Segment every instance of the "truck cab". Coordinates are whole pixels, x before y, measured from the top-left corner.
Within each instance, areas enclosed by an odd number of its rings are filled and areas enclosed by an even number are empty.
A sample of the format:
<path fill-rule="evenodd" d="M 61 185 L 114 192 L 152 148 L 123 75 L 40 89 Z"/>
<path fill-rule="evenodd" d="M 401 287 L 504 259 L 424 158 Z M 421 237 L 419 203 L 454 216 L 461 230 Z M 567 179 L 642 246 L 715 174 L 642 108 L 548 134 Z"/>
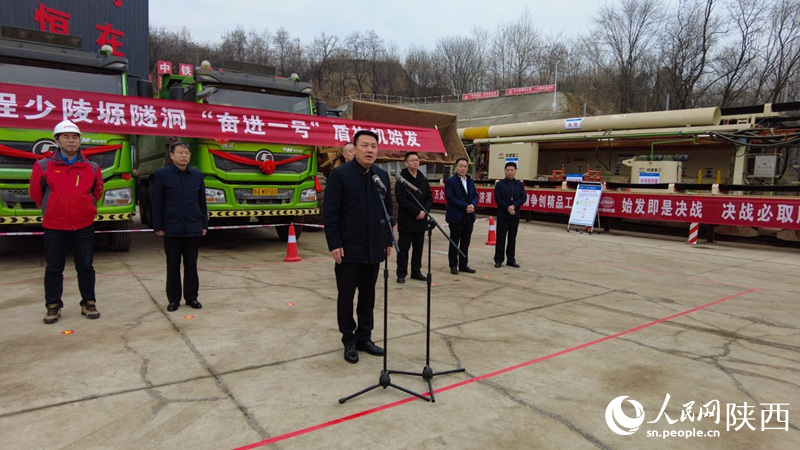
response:
<path fill-rule="evenodd" d="M 211 225 L 245 225 L 254 220 L 260 223 L 280 225 L 303 222 L 305 216 L 317 214 L 317 153 L 313 146 L 258 142 L 245 140 L 249 133 L 268 133 L 270 127 L 280 125 L 262 122 L 257 116 L 258 110 L 297 114 L 297 120 L 292 120 L 293 126 L 301 127 L 314 115 L 315 108 L 309 83 L 275 76 L 274 68 L 226 61 L 222 70 L 211 68 L 205 61 L 191 76 L 167 74 L 162 77 L 158 98 L 252 109 L 253 115 L 244 115 L 243 120 L 231 125 L 238 127 L 233 140 L 221 140 L 200 138 L 186 139 L 192 148 L 192 158 L 190 164 L 204 174 L 208 209 Z M 137 145 L 137 158 L 141 187 L 140 193 L 142 217 L 149 224 L 152 217 L 150 210 L 150 176 L 168 161 L 168 142 L 165 138 L 140 137 L 150 141 Z M 288 236 L 288 226 L 277 226 L 276 232 L 284 241 Z M 266 163 L 272 170 L 264 169 Z"/>

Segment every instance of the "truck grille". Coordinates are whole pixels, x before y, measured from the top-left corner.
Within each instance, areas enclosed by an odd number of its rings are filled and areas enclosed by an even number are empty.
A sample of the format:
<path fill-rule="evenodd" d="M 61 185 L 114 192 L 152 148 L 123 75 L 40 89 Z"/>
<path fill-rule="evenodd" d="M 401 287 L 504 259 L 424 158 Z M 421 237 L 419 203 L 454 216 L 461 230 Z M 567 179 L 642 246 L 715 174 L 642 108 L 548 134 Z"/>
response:
<path fill-rule="evenodd" d="M 12 209 L 19 208 L 25 210 L 33 210 L 38 208 L 31 198 L 27 189 L 2 189 L 0 192 L 0 198 L 2 199 L 2 203 L 5 208 Z"/>
<path fill-rule="evenodd" d="M 219 169 L 226 172 L 247 173 L 262 173 L 260 169 L 256 166 L 252 166 L 231 161 L 215 155 L 213 155 L 215 166 Z M 311 158 L 303 159 L 302 160 L 286 164 L 277 165 L 274 173 L 283 174 L 301 174 L 307 171 Z M 256 153 L 252 152 L 227 152 L 227 153 L 254 160 Z M 295 154 L 274 154 L 275 161 L 278 162 L 298 156 Z"/>

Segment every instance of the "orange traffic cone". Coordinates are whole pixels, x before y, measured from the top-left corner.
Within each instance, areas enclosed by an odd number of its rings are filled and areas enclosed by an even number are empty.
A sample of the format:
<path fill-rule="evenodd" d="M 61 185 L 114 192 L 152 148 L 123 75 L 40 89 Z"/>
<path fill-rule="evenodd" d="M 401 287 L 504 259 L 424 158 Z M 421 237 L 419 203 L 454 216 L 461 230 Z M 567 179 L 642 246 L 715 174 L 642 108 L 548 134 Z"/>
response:
<path fill-rule="evenodd" d="M 287 244 L 287 251 L 286 256 L 284 259 L 285 262 L 295 262 L 302 261 L 298 253 L 296 237 L 294 225 L 290 223 Z"/>
<path fill-rule="evenodd" d="M 488 239 L 486 243 L 486 245 L 496 245 L 496 229 L 495 225 L 494 218 L 490 216 L 489 221 L 489 226 Z"/>

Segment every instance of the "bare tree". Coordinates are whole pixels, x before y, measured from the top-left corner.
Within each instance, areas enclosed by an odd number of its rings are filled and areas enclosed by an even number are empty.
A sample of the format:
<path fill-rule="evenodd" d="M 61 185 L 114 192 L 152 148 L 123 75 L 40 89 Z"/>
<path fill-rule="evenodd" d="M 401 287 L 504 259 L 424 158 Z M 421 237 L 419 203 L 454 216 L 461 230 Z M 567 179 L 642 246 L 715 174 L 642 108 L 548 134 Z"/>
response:
<path fill-rule="evenodd" d="M 275 49 L 275 56 L 277 68 L 277 73 L 282 76 L 288 76 L 294 72 L 301 73 L 305 71 L 303 56 L 303 49 L 298 38 L 292 38 L 289 32 L 281 26 L 276 32 L 272 39 Z"/>
<path fill-rule="evenodd" d="M 244 62 L 249 62 L 250 56 L 250 49 L 248 43 L 248 35 L 244 28 L 238 25 L 235 29 L 225 32 L 222 37 L 222 41 L 219 47 L 219 52 L 223 59 Z"/>
<path fill-rule="evenodd" d="M 764 70 L 759 78 L 759 83 L 755 102 L 776 102 L 781 101 L 789 82 L 800 65 L 800 5 L 797 0 L 775 0 L 769 9 L 769 16 L 771 20 L 769 36 L 766 40 L 767 45 L 761 53 Z"/>
<path fill-rule="evenodd" d="M 326 83 L 331 60 L 339 50 L 339 36 L 329 35 L 323 31 L 319 36 L 315 37 L 311 45 L 307 47 L 306 54 L 308 58 L 309 74 L 309 78 L 314 84 L 317 95 L 322 95 L 323 92 L 328 93 L 326 89 Z"/>
<path fill-rule="evenodd" d="M 198 66 L 201 61 L 213 57 L 214 51 L 207 46 L 194 43 L 189 32 L 185 27 L 176 32 L 168 31 L 163 27 L 159 28 L 151 28 L 149 31 L 149 73 L 157 75 L 157 64 L 159 60 L 169 61 L 174 64 L 187 63 Z"/>
<path fill-rule="evenodd" d="M 436 56 L 439 67 L 447 81 L 452 94 L 459 94 L 477 91 L 484 88 L 485 61 L 482 46 L 478 38 L 452 36 L 441 38 L 436 44 Z M 479 33 L 480 29 L 475 31 Z"/>
<path fill-rule="evenodd" d="M 414 97 L 425 97 L 443 95 L 447 94 L 447 88 L 443 81 L 441 73 L 437 68 L 437 64 L 434 55 L 423 48 L 417 47 L 412 47 L 407 53 L 405 61 L 405 69 L 407 74 L 408 80 L 406 95 Z"/>
<path fill-rule="evenodd" d="M 491 85 L 495 88 L 506 88 L 531 84 L 534 73 L 536 62 L 540 59 L 543 45 L 540 33 L 534 26 L 530 13 L 526 7 L 517 22 L 500 25 L 493 34 L 489 56 L 487 64 L 491 72 Z"/>
<path fill-rule="evenodd" d="M 601 6 L 598 14 L 594 19 L 595 27 L 584 40 L 587 51 L 586 56 L 609 77 L 613 80 L 613 85 L 618 94 L 618 107 L 621 112 L 637 110 L 643 107 L 650 77 L 650 64 L 654 59 L 654 51 L 662 14 L 659 0 L 621 0 L 618 6 L 614 7 L 609 5 Z"/>
<path fill-rule="evenodd" d="M 700 82 L 708 73 L 712 53 L 722 32 L 720 20 L 714 16 L 714 10 L 719 0 L 680 0 L 672 19 L 666 22 L 662 35 L 661 58 L 664 70 L 658 69 L 659 79 L 663 79 L 671 104 L 678 109 L 692 108 L 696 106 L 709 86 L 708 81 L 704 84 Z"/>
<path fill-rule="evenodd" d="M 746 93 L 755 64 L 763 35 L 764 21 L 767 11 L 763 9 L 763 2 L 759 0 L 736 0 L 728 6 L 728 22 L 738 35 L 736 40 L 724 45 L 713 60 L 712 65 L 714 77 L 713 83 L 715 94 L 716 103 L 722 107 L 740 105 Z"/>

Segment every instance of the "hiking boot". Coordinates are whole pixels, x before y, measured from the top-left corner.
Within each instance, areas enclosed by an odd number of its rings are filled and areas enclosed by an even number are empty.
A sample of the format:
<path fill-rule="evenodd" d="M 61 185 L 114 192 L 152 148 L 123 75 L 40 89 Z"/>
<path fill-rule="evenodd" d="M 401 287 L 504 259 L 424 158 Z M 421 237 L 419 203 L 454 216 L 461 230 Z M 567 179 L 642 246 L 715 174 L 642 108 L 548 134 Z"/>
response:
<path fill-rule="evenodd" d="M 100 317 L 100 313 L 97 310 L 95 306 L 96 304 L 95 300 L 87 300 L 84 304 L 81 309 L 81 314 L 86 316 L 89 319 L 96 319 Z"/>
<path fill-rule="evenodd" d="M 56 323 L 61 315 L 61 307 L 57 304 L 50 304 L 46 305 L 47 311 L 46 315 L 43 320 L 45 324 L 51 324 Z"/>

